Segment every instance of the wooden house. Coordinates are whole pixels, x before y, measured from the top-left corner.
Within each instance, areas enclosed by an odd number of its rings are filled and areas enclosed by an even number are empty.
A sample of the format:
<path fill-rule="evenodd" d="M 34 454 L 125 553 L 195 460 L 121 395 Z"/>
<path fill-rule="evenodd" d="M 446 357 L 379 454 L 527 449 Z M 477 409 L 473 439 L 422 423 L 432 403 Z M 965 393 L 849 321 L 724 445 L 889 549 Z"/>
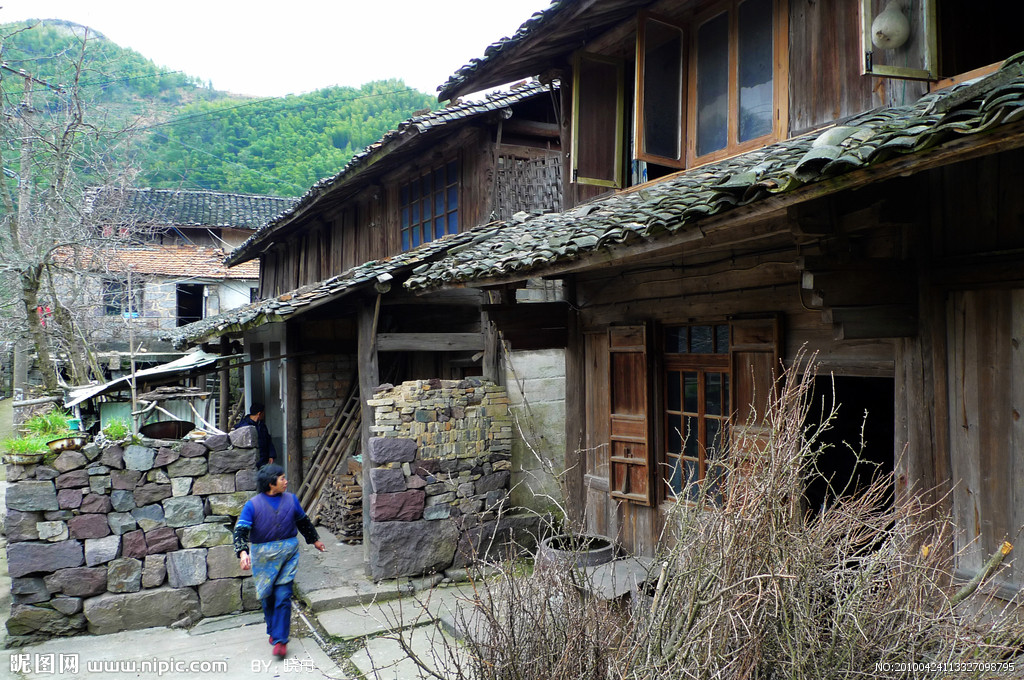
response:
<path fill-rule="evenodd" d="M 400 284 L 416 268 L 477 237 L 473 228 L 500 219 L 561 209 L 561 147 L 556 112 L 557 89 L 533 81 L 477 101 L 454 102 L 440 110 L 416 115 L 356 156 L 336 175 L 316 183 L 291 209 L 264 225 L 225 260 L 231 266 L 260 261 L 259 302 L 178 329 L 169 335 L 177 346 L 205 344 L 217 349 L 239 338 L 247 355 L 245 384 L 249 399 L 267 403 L 268 424 L 295 488 L 328 448 L 340 446 L 341 434 L 355 422 L 365 448 L 373 418 L 361 417 L 362 407 L 380 383 L 417 379 L 456 379 L 468 376 L 496 377 L 498 347 L 489 323 L 480 315 L 485 296 L 477 291 L 447 291 L 421 297 L 406 293 Z"/>
<path fill-rule="evenodd" d="M 1019 26 L 1024 8 L 1007 3 L 912 0 L 890 4 L 906 21 L 908 39 L 872 46 L 872 26 L 886 3 L 869 1 L 759 0 L 560 0 L 452 77 L 442 88 L 443 98 L 535 74 L 561 81 L 562 145 L 565 150 L 563 213 L 492 225 L 487 236 L 416 273 L 405 286 L 420 293 L 475 286 L 502 303 L 496 326 L 527 336 L 534 316 L 510 295 L 531 276 L 562 281 L 566 299 L 560 312 L 566 340 L 566 433 L 570 507 L 590 531 L 609 535 L 630 552 L 651 554 L 670 504 L 686 501 L 689 484 L 715 484 L 715 461 L 745 426 L 782 365 L 792 365 L 801 350 L 817 353 L 822 375 L 832 374 L 840 410 L 835 436 L 853 440 L 866 413 L 866 458 L 895 473 L 898 493 L 920 493 L 954 518 L 961 570 L 971 574 L 1006 537 L 1012 541 L 1023 525 L 1024 441 L 1024 194 L 1024 61 Z M 1017 560 L 1005 574 L 1008 593 L 1024 582 L 1024 564 Z M 821 460 L 839 474 L 846 462 Z M 809 504 L 829 502 L 808 490 Z"/>

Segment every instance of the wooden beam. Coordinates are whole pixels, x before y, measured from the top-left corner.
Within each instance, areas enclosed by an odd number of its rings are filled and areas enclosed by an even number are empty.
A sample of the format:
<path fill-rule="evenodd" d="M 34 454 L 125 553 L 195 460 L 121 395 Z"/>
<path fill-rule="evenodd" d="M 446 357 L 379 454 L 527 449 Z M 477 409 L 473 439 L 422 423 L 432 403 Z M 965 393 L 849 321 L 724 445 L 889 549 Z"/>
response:
<path fill-rule="evenodd" d="M 221 363 L 221 367 L 219 373 L 219 391 L 218 428 L 223 432 L 227 432 L 231 425 L 228 420 L 230 408 L 230 367 L 227 361 Z M 230 349 L 230 342 L 228 336 L 221 336 L 220 340 L 221 356 L 228 356 Z"/>
<path fill-rule="evenodd" d="M 412 351 L 480 351 L 485 349 L 484 339 L 481 332 L 473 333 L 384 333 L 377 335 L 377 352 Z"/>
<path fill-rule="evenodd" d="M 565 482 L 564 490 L 567 496 L 563 501 L 573 526 L 583 529 L 586 494 L 584 485 L 585 461 L 586 394 L 588 389 L 594 389 L 598 386 L 586 386 L 586 361 L 583 336 L 578 313 L 574 307 L 570 307 L 568 318 L 567 348 L 565 354 L 565 445 L 564 460 Z M 570 279 L 564 283 L 568 302 L 576 303 L 576 288 L 574 280 Z"/>
<path fill-rule="evenodd" d="M 371 436 L 372 410 L 367 404 L 368 400 L 372 399 L 375 388 L 380 384 L 378 357 L 376 346 L 376 329 L 379 313 L 380 296 L 378 295 L 375 303 L 366 303 L 359 308 L 357 321 L 359 390 L 361 414 L 361 451 L 364 455 L 362 468 L 363 506 L 363 544 L 364 564 L 369 575 L 370 533 L 370 479 L 369 440 Z"/>
<path fill-rule="evenodd" d="M 302 416 L 300 402 L 301 388 L 300 361 L 293 357 L 283 361 L 283 368 L 285 423 L 286 474 L 296 489 L 301 485 L 303 473 L 302 446 Z M 298 324 L 288 323 L 285 328 L 285 340 L 284 353 L 289 354 L 300 344 Z"/>
<path fill-rule="evenodd" d="M 504 132 L 507 134 L 518 134 L 549 138 L 558 138 L 561 132 L 560 127 L 557 123 L 546 123 L 537 121 L 513 118 L 503 123 Z"/>

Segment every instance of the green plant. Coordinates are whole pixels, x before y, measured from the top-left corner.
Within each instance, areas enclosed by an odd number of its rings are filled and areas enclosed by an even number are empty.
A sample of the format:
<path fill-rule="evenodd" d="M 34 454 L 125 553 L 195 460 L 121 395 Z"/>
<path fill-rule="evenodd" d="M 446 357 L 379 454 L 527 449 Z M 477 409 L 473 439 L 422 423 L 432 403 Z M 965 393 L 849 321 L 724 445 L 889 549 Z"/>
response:
<path fill-rule="evenodd" d="M 30 436 L 39 437 L 48 437 L 52 439 L 56 437 L 70 432 L 66 421 L 72 416 L 68 413 L 59 409 L 55 409 L 46 413 L 34 415 L 26 420 L 24 424 L 24 428 Z"/>
<path fill-rule="evenodd" d="M 45 453 L 48 449 L 46 445 L 46 438 L 40 437 L 25 437 L 21 438 L 9 437 L 0 441 L 0 444 L 7 453 L 20 454 Z"/>
<path fill-rule="evenodd" d="M 130 433 L 130 427 L 127 420 L 118 418 L 108 422 L 106 426 L 102 429 L 102 433 L 108 438 L 114 440 L 119 440 L 124 438 Z"/>

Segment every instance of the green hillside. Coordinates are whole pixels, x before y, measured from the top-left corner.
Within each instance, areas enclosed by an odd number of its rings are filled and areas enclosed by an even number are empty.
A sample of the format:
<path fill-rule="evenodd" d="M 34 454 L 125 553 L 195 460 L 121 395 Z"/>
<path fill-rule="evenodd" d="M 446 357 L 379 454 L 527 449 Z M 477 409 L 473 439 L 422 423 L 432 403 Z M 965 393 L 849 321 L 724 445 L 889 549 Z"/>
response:
<path fill-rule="evenodd" d="M 139 171 L 137 185 L 164 188 L 183 188 L 298 196 L 317 180 L 335 173 L 355 154 L 416 111 L 437 105 L 435 98 L 407 87 L 401 80 L 378 81 L 357 87 L 330 87 L 307 94 L 263 99 L 233 95 L 204 85 L 197 78 L 158 66 L 135 51 L 122 48 L 90 29 L 80 86 L 92 120 L 105 119 L 107 126 L 133 125 L 138 131 L 130 155 L 119 152 L 121 161 L 133 163 Z M 21 70 L 52 85 L 67 84 L 73 76 L 72 59 L 79 55 L 84 28 L 69 22 L 49 20 L 0 24 L 0 58 L 10 69 Z M 20 99 L 23 80 L 6 70 L 0 82 L 8 108 Z M 37 85 L 35 90 L 37 106 L 51 93 Z"/>

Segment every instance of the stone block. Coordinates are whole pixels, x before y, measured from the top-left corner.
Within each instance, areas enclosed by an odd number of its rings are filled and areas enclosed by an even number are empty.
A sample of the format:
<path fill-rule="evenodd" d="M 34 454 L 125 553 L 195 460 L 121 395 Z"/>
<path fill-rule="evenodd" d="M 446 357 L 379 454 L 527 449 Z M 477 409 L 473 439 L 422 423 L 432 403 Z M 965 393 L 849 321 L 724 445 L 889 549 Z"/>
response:
<path fill-rule="evenodd" d="M 197 621 L 200 617 L 199 599 L 197 594 L 192 588 L 175 589 L 167 587 L 162 587 L 123 594 L 109 593 L 87 600 L 84 606 L 84 616 L 88 623 L 89 632 L 95 635 L 107 634 L 121 631 L 170 626 L 174 624 Z"/>
<path fill-rule="evenodd" d="M 133 530 L 137 527 L 137 523 L 132 515 L 127 512 L 113 512 L 106 517 L 111 530 L 114 535 L 122 535 Z"/>
<path fill-rule="evenodd" d="M 213 579 L 236 578 L 251 575 L 251 571 L 242 571 L 239 564 L 239 559 L 235 554 L 233 546 L 229 544 L 225 544 L 209 548 L 207 556 L 207 572 L 208 578 Z"/>
<path fill-rule="evenodd" d="M 417 445 L 415 439 L 374 437 L 369 440 L 370 459 L 374 464 L 381 464 L 395 462 L 410 462 L 415 460 Z"/>
<path fill-rule="evenodd" d="M 228 433 L 230 441 L 232 447 L 244 449 L 253 449 L 258 447 L 258 434 L 256 428 L 252 426 L 246 426 L 233 430 Z"/>
<path fill-rule="evenodd" d="M 435 495 L 426 497 L 426 507 L 442 504 L 449 504 L 455 502 L 457 498 L 455 492 L 450 492 L 448 493 Z"/>
<path fill-rule="evenodd" d="M 442 504 L 438 505 L 433 505 L 424 508 L 423 517 L 426 520 L 439 520 L 448 519 L 451 515 L 451 506 L 446 504 Z"/>
<path fill-rule="evenodd" d="M 116 445 L 105 448 L 100 457 L 100 462 L 105 465 L 113 469 L 119 470 L 125 467 L 123 458 L 124 450 L 121 446 Z"/>
<path fill-rule="evenodd" d="M 35 479 L 40 481 L 53 480 L 61 474 L 58 471 L 51 467 L 46 465 L 37 465 L 32 473 L 32 475 Z"/>
<path fill-rule="evenodd" d="M 114 593 L 128 593 L 137 592 L 141 589 L 142 563 L 138 558 L 122 557 L 109 562 L 107 569 L 107 590 Z"/>
<path fill-rule="evenodd" d="M 106 591 L 107 581 L 107 571 L 105 566 L 97 567 L 83 567 L 60 569 L 44 578 L 48 590 L 52 593 L 62 593 L 67 596 L 82 597 L 90 597 Z"/>
<path fill-rule="evenodd" d="M 228 545 L 232 543 L 232 532 L 223 525 L 217 524 L 204 523 L 198 525 L 185 527 L 179 531 L 179 539 L 183 548 L 195 548 Z"/>
<path fill-rule="evenodd" d="M 230 494 L 220 494 L 210 495 L 208 499 L 211 514 L 222 515 L 228 515 L 232 517 L 238 517 L 246 501 L 254 495 L 252 492 L 237 492 Z"/>
<path fill-rule="evenodd" d="M 201 442 L 191 441 L 187 441 L 182 444 L 179 451 L 181 457 L 190 458 L 201 456 L 205 456 L 209 449 Z"/>
<path fill-rule="evenodd" d="M 73 510 L 56 510 L 54 511 L 45 511 L 43 514 L 43 521 L 67 521 L 76 515 Z"/>
<path fill-rule="evenodd" d="M 166 577 L 166 555 L 161 554 L 159 555 L 147 555 L 144 561 L 141 583 L 143 588 L 154 588 L 162 585 Z"/>
<path fill-rule="evenodd" d="M 506 471 L 502 471 L 483 476 L 476 483 L 476 493 L 480 494 L 508 488 L 510 477 L 510 473 Z"/>
<path fill-rule="evenodd" d="M 96 459 L 101 454 L 101 450 L 95 442 L 90 442 L 81 448 L 82 453 L 91 461 Z"/>
<path fill-rule="evenodd" d="M 242 602 L 244 611 L 249 611 L 261 609 L 262 605 L 261 601 L 257 597 L 255 587 L 255 581 L 251 578 L 241 580 Z"/>
<path fill-rule="evenodd" d="M 92 476 L 109 475 L 111 471 L 108 467 L 101 464 L 97 462 L 89 465 L 86 468 L 88 475 Z"/>
<path fill-rule="evenodd" d="M 72 597 L 60 596 L 52 599 L 50 603 L 53 608 L 66 616 L 70 616 L 81 612 L 83 607 L 83 600 L 79 597 Z"/>
<path fill-rule="evenodd" d="M 141 472 L 145 472 L 153 468 L 156 452 L 153 448 L 133 444 L 127 447 L 124 451 L 123 455 L 124 467 L 130 470 L 136 470 Z"/>
<path fill-rule="evenodd" d="M 172 497 L 180 497 L 188 495 L 191 491 L 193 481 L 193 477 L 173 477 L 171 481 Z"/>
<path fill-rule="evenodd" d="M 90 478 L 86 470 L 82 469 L 78 469 L 67 472 L 60 475 L 53 481 L 57 489 L 89 487 Z M 8 498 L 10 495 L 10 490 L 8 490 Z"/>
<path fill-rule="evenodd" d="M 227 579 L 211 580 L 201 584 L 198 589 L 200 601 L 201 612 L 204 617 L 220 616 L 242 610 L 241 585 L 240 579 Z"/>
<path fill-rule="evenodd" d="M 192 489 L 192 493 L 198 495 L 221 494 L 235 492 L 235 473 L 224 473 L 220 474 L 209 474 L 202 477 L 195 478 Z"/>
<path fill-rule="evenodd" d="M 113 510 L 119 512 L 130 512 L 137 507 L 134 492 L 129 490 L 123 490 L 114 488 L 110 494 L 110 499 Z"/>
<path fill-rule="evenodd" d="M 255 468 L 258 455 L 257 449 L 246 449 L 230 448 L 210 453 L 208 470 L 210 474 L 233 473 L 242 470 Z"/>
<path fill-rule="evenodd" d="M 145 536 L 148 547 L 149 554 L 165 553 L 179 549 L 179 542 L 175 531 L 169 527 L 161 527 L 155 529 L 146 531 Z"/>
<path fill-rule="evenodd" d="M 89 488 L 91 493 L 100 495 L 104 495 L 108 493 L 112 487 L 112 483 L 109 475 L 89 476 Z"/>
<path fill-rule="evenodd" d="M 10 636 L 31 636 L 52 637 L 73 635 L 84 629 L 85 621 L 80 613 L 69 617 L 52 608 L 30 605 L 14 604 L 11 608 L 11 613 L 6 625 Z"/>
<path fill-rule="evenodd" d="M 158 527 L 166 526 L 166 524 L 163 505 L 158 504 L 154 504 L 132 510 L 131 513 L 141 529 L 147 532 Z"/>
<path fill-rule="evenodd" d="M 169 498 L 163 502 L 164 514 L 164 521 L 168 527 L 180 527 L 201 524 L 204 518 L 203 500 L 193 495 L 174 498 Z"/>
<path fill-rule="evenodd" d="M 54 543 L 21 542 L 9 544 L 7 548 L 8 573 L 11 578 L 25 576 L 34 572 L 50 572 L 64 568 L 81 566 L 84 561 L 83 544 L 75 539 Z"/>
<path fill-rule="evenodd" d="M 201 476 L 207 474 L 208 469 L 208 465 L 205 458 L 185 458 L 183 457 L 167 466 L 166 470 L 168 475 L 172 478 L 181 477 L 192 477 Z"/>
<path fill-rule="evenodd" d="M 414 474 L 406 478 L 406 487 L 409 489 L 424 489 L 429 483 L 421 476 Z"/>
<path fill-rule="evenodd" d="M 106 495 L 101 495 L 90 493 L 83 497 L 80 507 L 80 512 L 85 513 L 97 513 L 106 514 L 113 511 L 113 507 L 111 499 Z"/>
<path fill-rule="evenodd" d="M 62 473 L 76 469 L 85 467 L 88 462 L 87 458 L 81 453 L 77 451 L 65 451 L 58 456 L 52 463 L 52 467 Z"/>
<path fill-rule="evenodd" d="M 100 538 L 110 534 L 110 528 L 107 522 L 106 515 L 102 514 L 84 514 L 73 517 L 68 520 L 68 527 L 73 538 L 80 539 Z"/>
<path fill-rule="evenodd" d="M 134 491 L 134 495 L 135 501 L 138 506 L 144 506 L 159 502 L 172 496 L 172 489 L 170 484 L 147 483 L 137 487 Z"/>
<path fill-rule="evenodd" d="M 371 468 L 370 473 L 371 487 L 373 492 L 378 493 L 394 493 L 407 491 L 405 475 L 401 469 L 393 468 Z"/>
<path fill-rule="evenodd" d="M 180 452 L 168 447 L 160 447 L 157 451 L 153 464 L 155 468 L 159 468 L 164 467 L 175 461 L 181 456 Z"/>
<path fill-rule="evenodd" d="M 226 434 L 218 434 L 216 435 L 210 435 L 203 440 L 203 445 L 210 451 L 220 451 L 230 447 L 230 437 Z"/>
<path fill-rule="evenodd" d="M 33 541 L 39 538 L 37 527 L 38 522 L 44 521 L 43 513 L 38 511 L 32 511 L 24 512 L 8 508 L 4 527 L 7 539 L 9 543 L 21 541 Z"/>
<path fill-rule="evenodd" d="M 412 521 L 422 518 L 425 500 L 423 491 L 412 490 L 396 493 L 370 494 L 370 515 L 372 520 L 377 522 L 396 521 Z"/>
<path fill-rule="evenodd" d="M 37 528 L 39 539 L 51 542 L 63 541 L 69 538 L 69 531 L 66 522 L 62 521 L 45 521 L 37 523 Z"/>
<path fill-rule="evenodd" d="M 81 489 L 62 489 L 57 492 L 58 505 L 62 509 L 75 509 L 80 507 L 83 499 L 83 494 Z"/>
<path fill-rule="evenodd" d="M 248 469 L 246 470 L 241 470 L 235 473 L 235 491 L 255 491 L 257 487 L 257 475 L 255 469 Z"/>
<path fill-rule="evenodd" d="M 142 478 L 142 472 L 134 470 L 112 470 L 110 474 L 113 489 L 122 490 L 133 490 L 138 484 Z"/>
<path fill-rule="evenodd" d="M 142 559 L 149 554 L 148 544 L 146 540 L 145 532 L 141 530 L 135 530 L 124 534 L 122 538 L 122 555 L 129 558 Z"/>
<path fill-rule="evenodd" d="M 147 482 L 168 485 L 170 484 L 170 478 L 163 469 L 154 469 L 146 472 L 146 478 Z"/>
<path fill-rule="evenodd" d="M 463 498 L 472 497 L 475 493 L 475 487 L 474 483 L 470 482 L 459 484 L 457 491 L 457 497 Z"/>
<path fill-rule="evenodd" d="M 177 550 L 167 554 L 166 566 L 169 585 L 173 588 L 181 588 L 199 585 L 207 580 L 206 561 L 207 550 L 203 548 Z"/>
<path fill-rule="evenodd" d="M 452 522 L 419 520 L 411 522 L 375 522 L 370 525 L 369 540 L 369 560 L 371 575 L 375 581 L 440 571 L 452 564 L 458 539 L 458 531 Z"/>
<path fill-rule="evenodd" d="M 121 537 L 115 534 L 100 538 L 86 539 L 84 548 L 86 565 L 92 567 L 106 563 L 120 556 L 122 543 Z"/>
<path fill-rule="evenodd" d="M 24 480 L 9 486 L 6 491 L 7 507 L 13 509 L 21 511 L 47 511 L 60 509 L 55 486 L 52 481 Z"/>
<path fill-rule="evenodd" d="M 51 599 L 51 594 L 47 587 L 43 577 L 21 577 L 11 579 L 10 591 L 13 597 L 13 602 L 17 604 L 33 604 L 46 601 Z"/>

